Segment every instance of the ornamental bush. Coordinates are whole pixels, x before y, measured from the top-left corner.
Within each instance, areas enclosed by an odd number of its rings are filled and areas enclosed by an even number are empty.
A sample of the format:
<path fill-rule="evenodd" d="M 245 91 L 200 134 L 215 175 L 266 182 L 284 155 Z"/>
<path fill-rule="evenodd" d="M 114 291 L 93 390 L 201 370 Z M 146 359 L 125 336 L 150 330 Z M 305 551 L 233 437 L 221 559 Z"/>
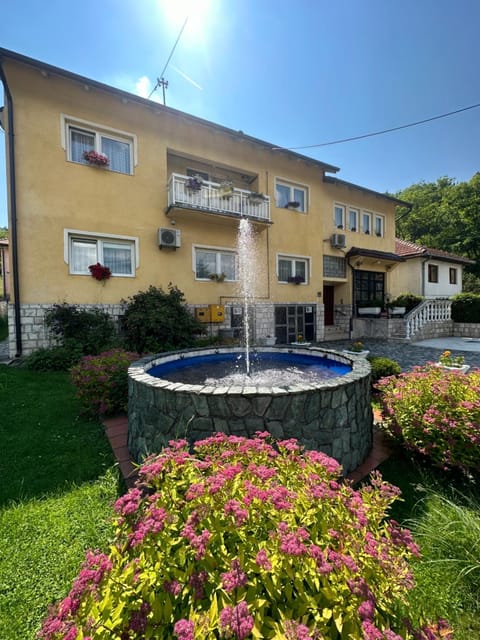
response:
<path fill-rule="evenodd" d="M 119 349 L 114 349 L 95 356 L 84 356 L 78 364 L 71 368 L 70 373 L 72 381 L 76 389 L 76 394 L 80 402 L 83 414 L 94 417 L 126 411 L 128 403 L 128 368 L 131 362 L 139 358 L 139 354 Z"/>
<path fill-rule="evenodd" d="M 452 304 L 451 311 L 453 322 L 474 323 L 480 323 L 480 295 L 472 293 L 462 293 L 455 295 L 452 299 Z"/>
<path fill-rule="evenodd" d="M 385 357 L 373 356 L 368 356 L 367 358 L 371 365 L 371 372 L 372 384 L 376 384 L 383 377 L 398 375 L 401 371 L 400 365 L 395 361 Z"/>
<path fill-rule="evenodd" d="M 432 626 L 429 635 L 415 635 L 404 617 L 408 590 L 413 586 L 408 560 L 419 552 L 409 532 L 384 516 L 400 491 L 383 481 L 379 474 L 372 476 L 372 484 L 355 490 L 347 482 L 340 482 L 338 462 L 317 451 L 303 452 L 295 439 L 274 443 L 268 433 L 257 433 L 253 439 L 217 434 L 197 443 L 191 453 L 185 440 L 174 441 L 159 455 L 146 460 L 140 469 L 137 485 L 116 502 L 115 540 L 108 555 L 90 551 L 69 595 L 57 605 L 45 622 L 38 637 L 48 640 L 206 639 L 229 638 L 318 639 L 400 640 L 404 638 L 440 639 Z M 447 639 L 448 629 L 443 621 L 437 625 Z"/>
<path fill-rule="evenodd" d="M 480 369 L 467 374 L 454 371 L 448 371 L 433 365 L 422 367 L 416 367 L 412 372 L 400 374 L 397 378 L 390 378 L 379 381 L 377 387 L 382 397 L 383 428 L 392 436 L 408 449 L 428 458 L 433 464 L 444 469 L 456 468 L 466 472 L 480 472 Z"/>

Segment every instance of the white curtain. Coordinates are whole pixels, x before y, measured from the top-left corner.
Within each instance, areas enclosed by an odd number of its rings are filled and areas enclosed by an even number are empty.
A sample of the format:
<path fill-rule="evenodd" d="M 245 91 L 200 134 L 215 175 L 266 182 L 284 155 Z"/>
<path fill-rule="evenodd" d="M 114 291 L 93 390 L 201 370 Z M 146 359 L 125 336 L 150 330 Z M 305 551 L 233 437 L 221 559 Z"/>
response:
<path fill-rule="evenodd" d="M 113 275 L 114 274 L 120 275 L 125 274 L 129 275 L 133 273 L 132 264 L 132 254 L 131 247 L 126 245 L 118 244 L 103 243 L 103 265 L 109 267 Z"/>
<path fill-rule="evenodd" d="M 83 155 L 85 151 L 90 151 L 95 149 L 95 136 L 91 133 L 75 129 L 70 129 L 70 135 L 71 159 L 72 161 L 86 164 L 88 162 L 84 159 Z"/>
<path fill-rule="evenodd" d="M 73 239 L 72 242 L 71 269 L 72 273 L 89 273 L 88 266 L 97 263 L 97 245 L 95 241 L 88 241 L 77 239 Z"/>
<path fill-rule="evenodd" d="M 107 156 L 109 163 L 109 168 L 114 171 L 128 174 L 131 172 L 130 167 L 130 144 L 107 138 L 102 136 L 101 142 L 102 146 L 102 153 Z"/>

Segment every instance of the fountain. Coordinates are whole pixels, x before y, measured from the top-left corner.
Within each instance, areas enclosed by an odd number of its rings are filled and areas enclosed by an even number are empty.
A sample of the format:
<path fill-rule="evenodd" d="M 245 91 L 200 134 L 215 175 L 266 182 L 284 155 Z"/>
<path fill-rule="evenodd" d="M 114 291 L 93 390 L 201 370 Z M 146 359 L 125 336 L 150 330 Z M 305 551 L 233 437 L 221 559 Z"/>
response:
<path fill-rule="evenodd" d="M 244 308 L 244 349 L 228 347 L 171 352 L 147 357 L 132 364 L 129 370 L 128 446 L 133 458 L 138 462 L 151 453 L 158 452 L 172 439 L 185 438 L 192 442 L 220 431 L 228 434 L 251 437 L 258 431 L 267 431 L 278 439 L 297 438 L 306 448 L 319 450 L 339 460 L 345 474 L 357 467 L 369 453 L 372 441 L 372 414 L 370 402 L 370 365 L 365 358 L 351 358 L 336 352 L 314 347 L 305 348 L 288 346 L 269 348 L 251 346 L 248 322 L 254 295 L 252 284 L 256 281 L 253 232 L 248 220 L 241 220 L 238 241 L 240 287 Z"/>

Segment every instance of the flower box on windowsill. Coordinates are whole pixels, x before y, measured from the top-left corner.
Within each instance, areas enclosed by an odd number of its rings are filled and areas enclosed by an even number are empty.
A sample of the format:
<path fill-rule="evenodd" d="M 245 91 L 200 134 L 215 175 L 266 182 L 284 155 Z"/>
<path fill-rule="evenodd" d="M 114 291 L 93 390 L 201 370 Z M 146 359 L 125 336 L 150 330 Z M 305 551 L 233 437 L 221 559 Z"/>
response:
<path fill-rule="evenodd" d="M 292 283 L 298 285 L 305 282 L 304 278 L 301 276 L 289 276 L 287 280 L 288 283 Z"/>
<path fill-rule="evenodd" d="M 247 197 L 249 202 L 252 204 L 260 204 L 266 201 L 267 198 L 264 194 L 256 192 L 251 192 Z"/>
<path fill-rule="evenodd" d="M 291 201 L 286 204 L 286 208 L 289 209 L 296 209 L 300 207 L 300 202 L 296 201 Z"/>
<path fill-rule="evenodd" d="M 97 152 L 93 150 L 83 152 L 83 157 L 87 162 L 90 166 L 105 167 L 109 166 L 109 161 L 107 156 L 103 154 Z"/>
<path fill-rule="evenodd" d="M 395 306 L 390 308 L 389 309 L 389 315 L 392 316 L 401 316 L 405 315 L 406 311 L 406 307 L 399 307 Z"/>
<path fill-rule="evenodd" d="M 358 315 L 369 316 L 380 316 L 381 312 L 381 307 L 377 306 L 373 306 L 371 307 L 359 307 L 358 310 Z"/>

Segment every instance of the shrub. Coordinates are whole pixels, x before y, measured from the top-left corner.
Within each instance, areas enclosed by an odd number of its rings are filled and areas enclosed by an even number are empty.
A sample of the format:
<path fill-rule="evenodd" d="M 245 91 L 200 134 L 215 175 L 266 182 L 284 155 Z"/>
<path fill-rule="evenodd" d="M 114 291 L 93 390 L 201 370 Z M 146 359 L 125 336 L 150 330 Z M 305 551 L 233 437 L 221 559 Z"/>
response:
<path fill-rule="evenodd" d="M 401 366 L 395 361 L 385 357 L 369 356 L 367 358 L 371 365 L 372 377 L 372 384 L 376 384 L 380 379 L 389 376 L 397 376 L 401 371 Z"/>
<path fill-rule="evenodd" d="M 456 295 L 452 299 L 452 305 L 451 310 L 452 318 L 455 322 L 474 323 L 480 323 L 480 295 L 471 293 L 464 293 Z"/>
<path fill-rule="evenodd" d="M 7 316 L 3 315 L 0 314 L 0 340 L 3 340 L 2 341 L 6 339 L 8 335 L 8 323 Z"/>
<path fill-rule="evenodd" d="M 82 348 L 77 342 L 68 346 L 61 346 L 50 348 L 45 348 L 39 349 L 25 358 L 24 363 L 25 368 L 36 371 L 66 371 L 79 362 L 82 356 Z"/>
<path fill-rule="evenodd" d="M 389 307 L 405 307 L 407 313 L 423 301 L 424 297 L 411 293 L 403 293 L 393 300 L 389 302 Z"/>
<path fill-rule="evenodd" d="M 131 362 L 139 358 L 138 354 L 125 351 L 121 349 L 116 349 L 96 355 L 84 356 L 78 364 L 71 369 L 71 378 L 82 407 L 82 413 L 94 417 L 126 411 L 128 403 L 128 368 Z"/>
<path fill-rule="evenodd" d="M 140 353 L 152 353 L 189 347 L 195 343 L 195 334 L 200 334 L 203 330 L 202 326 L 192 315 L 185 306 L 183 293 L 177 288 L 170 284 L 168 294 L 160 288 L 152 286 L 145 292 L 140 292 L 124 302 L 127 306 L 124 316 L 124 330 L 128 347 Z"/>
<path fill-rule="evenodd" d="M 109 314 L 98 309 L 86 310 L 66 303 L 55 305 L 45 313 L 45 323 L 49 330 L 60 342 L 64 346 L 80 345 L 83 354 L 96 354 L 113 346 L 116 340 L 116 332 L 114 323 Z"/>
<path fill-rule="evenodd" d="M 382 396 L 383 427 L 395 438 L 408 449 L 427 457 L 432 463 L 446 469 L 456 468 L 468 472 L 480 470 L 480 369 L 467 374 L 453 371 L 446 371 L 439 367 L 428 365 L 424 367 L 416 367 L 413 372 L 403 373 L 397 377 L 382 380 L 376 385 Z"/>
<path fill-rule="evenodd" d="M 338 482 L 339 464 L 334 460 L 316 451 L 302 452 L 294 439 L 270 445 L 268 432 L 249 439 L 219 434 L 197 443 L 191 455 L 186 441 L 173 442 L 159 456 L 148 459 L 140 469 L 138 485 L 117 501 L 116 539 L 108 555 L 90 552 L 69 594 L 45 622 L 39 637 L 50 640 L 87 637 L 93 640 L 116 638 L 169 639 L 259 638 L 296 639 L 379 638 L 392 640 L 413 637 L 404 625 L 402 606 L 413 583 L 407 561 L 418 552 L 409 532 L 384 517 L 399 491 L 374 474 L 371 485 L 355 490 L 347 483 Z"/>

